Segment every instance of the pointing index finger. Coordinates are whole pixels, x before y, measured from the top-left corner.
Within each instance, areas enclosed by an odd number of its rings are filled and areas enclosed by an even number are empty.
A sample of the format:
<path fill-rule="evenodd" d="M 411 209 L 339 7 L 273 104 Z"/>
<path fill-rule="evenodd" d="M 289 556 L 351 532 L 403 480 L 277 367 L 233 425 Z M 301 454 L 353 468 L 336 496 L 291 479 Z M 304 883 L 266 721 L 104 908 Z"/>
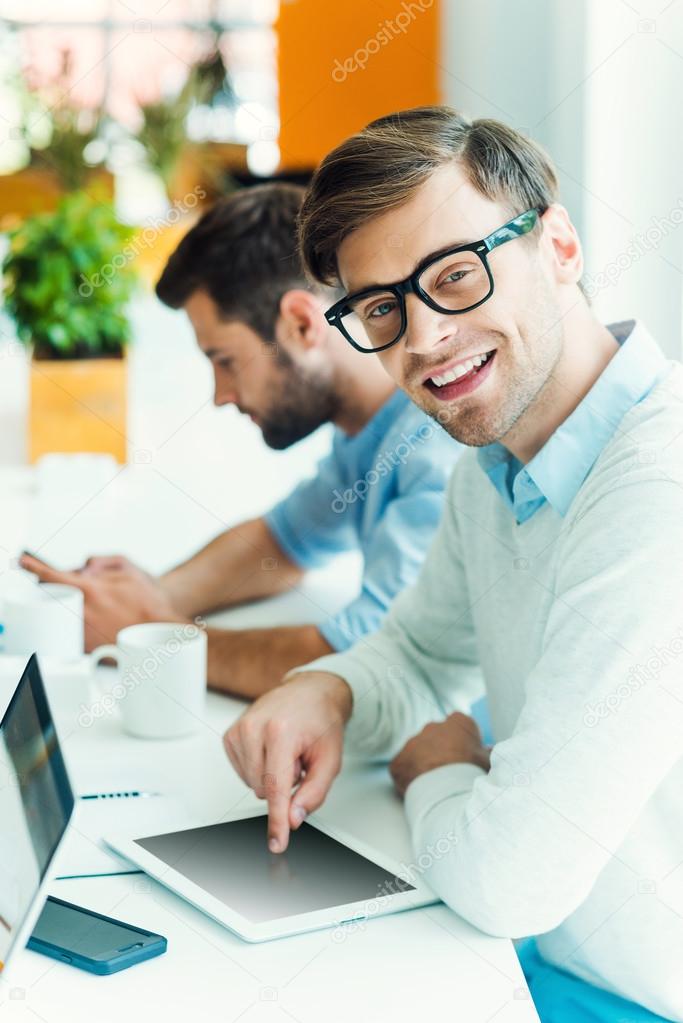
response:
<path fill-rule="evenodd" d="M 289 817 L 292 788 L 295 782 L 295 768 L 298 758 L 295 751 L 285 735 L 280 735 L 266 746 L 265 769 L 263 784 L 268 805 L 268 843 L 271 853 L 285 852 L 289 841 Z"/>
<path fill-rule="evenodd" d="M 22 568 L 35 574 L 41 582 L 50 582 L 67 584 L 81 587 L 82 581 L 78 573 L 67 571 L 61 571 L 50 566 L 31 555 L 24 553 L 19 557 L 19 563 Z"/>

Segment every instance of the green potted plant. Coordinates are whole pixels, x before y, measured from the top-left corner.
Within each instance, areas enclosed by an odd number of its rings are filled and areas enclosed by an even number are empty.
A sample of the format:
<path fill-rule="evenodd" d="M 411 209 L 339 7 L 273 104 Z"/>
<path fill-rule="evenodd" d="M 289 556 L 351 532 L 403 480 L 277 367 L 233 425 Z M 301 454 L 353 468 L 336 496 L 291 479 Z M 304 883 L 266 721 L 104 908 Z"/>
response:
<path fill-rule="evenodd" d="M 130 241 L 132 230 L 118 222 L 112 204 L 82 191 L 62 198 L 55 211 L 29 217 L 9 233 L 9 250 L 3 262 L 5 307 L 16 326 L 18 338 L 31 349 L 29 440 L 30 461 L 49 451 L 95 451 L 112 453 L 122 463 L 126 458 L 126 361 L 123 355 L 131 334 L 125 310 L 137 278 L 131 264 L 135 253 Z"/>

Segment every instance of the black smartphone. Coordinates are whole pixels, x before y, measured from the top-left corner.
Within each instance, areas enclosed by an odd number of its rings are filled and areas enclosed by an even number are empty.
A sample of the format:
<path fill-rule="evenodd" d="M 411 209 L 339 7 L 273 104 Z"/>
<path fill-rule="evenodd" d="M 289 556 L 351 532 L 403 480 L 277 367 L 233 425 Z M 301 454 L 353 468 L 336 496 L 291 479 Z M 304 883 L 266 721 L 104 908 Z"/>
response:
<path fill-rule="evenodd" d="M 166 951 L 167 941 L 165 937 L 72 904 L 52 896 L 48 896 L 44 907 L 27 944 L 27 948 L 98 975 L 112 974 L 140 962 L 162 954 Z"/>

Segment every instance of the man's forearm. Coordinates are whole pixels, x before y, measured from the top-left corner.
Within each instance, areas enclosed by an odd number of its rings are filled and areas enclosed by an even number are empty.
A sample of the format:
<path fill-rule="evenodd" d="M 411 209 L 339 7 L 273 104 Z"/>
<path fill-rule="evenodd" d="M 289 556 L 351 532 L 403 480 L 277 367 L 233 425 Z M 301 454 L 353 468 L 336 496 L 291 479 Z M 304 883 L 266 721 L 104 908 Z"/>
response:
<path fill-rule="evenodd" d="M 334 651 L 314 625 L 304 625 L 260 629 L 240 630 L 208 629 L 208 681 L 211 688 L 244 698 L 254 699 L 278 685 L 284 674 L 292 668 Z"/>
<path fill-rule="evenodd" d="M 245 522 L 222 533 L 190 559 L 162 576 L 160 582 L 168 597 L 181 614 L 191 617 L 253 600 L 265 598 L 283 592 L 300 579 L 303 573 L 283 552 L 263 519 L 259 518 Z"/>

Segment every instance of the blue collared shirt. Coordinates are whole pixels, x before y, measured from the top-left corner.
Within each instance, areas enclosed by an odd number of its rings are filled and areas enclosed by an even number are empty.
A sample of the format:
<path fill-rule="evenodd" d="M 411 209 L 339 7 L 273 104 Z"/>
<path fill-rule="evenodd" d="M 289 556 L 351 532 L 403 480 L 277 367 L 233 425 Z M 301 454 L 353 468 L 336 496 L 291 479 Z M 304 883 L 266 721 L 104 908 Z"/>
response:
<path fill-rule="evenodd" d="M 377 630 L 396 595 L 415 581 L 434 534 L 442 512 L 448 478 L 463 448 L 410 400 L 404 392 L 397 389 L 360 432 L 350 437 L 337 428 L 330 453 L 319 465 L 315 476 L 305 481 L 265 516 L 266 523 L 288 557 L 303 568 L 315 568 L 344 550 L 359 549 L 364 559 L 360 593 L 343 609 L 317 626 L 334 650 L 344 650 L 369 633 Z"/>
<path fill-rule="evenodd" d="M 499 442 L 478 449 L 477 455 L 480 464 L 521 525 L 547 502 L 562 516 L 566 514 L 575 496 L 624 415 L 650 392 L 669 366 L 662 351 L 641 323 L 631 320 L 608 326 L 620 346 L 596 382 L 574 411 L 556 430 L 537 454 L 525 466 Z"/>

